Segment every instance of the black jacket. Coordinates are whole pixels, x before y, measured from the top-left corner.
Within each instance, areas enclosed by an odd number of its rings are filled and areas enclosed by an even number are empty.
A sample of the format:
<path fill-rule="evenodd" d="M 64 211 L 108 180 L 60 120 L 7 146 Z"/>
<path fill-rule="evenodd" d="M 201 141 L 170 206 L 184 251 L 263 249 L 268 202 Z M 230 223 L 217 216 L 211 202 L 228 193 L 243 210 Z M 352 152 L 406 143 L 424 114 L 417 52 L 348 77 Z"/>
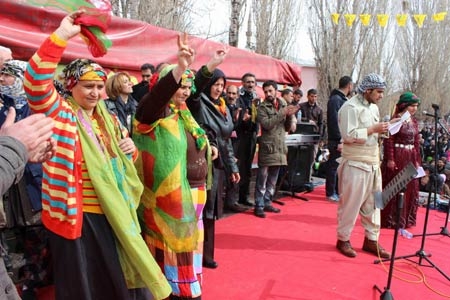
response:
<path fill-rule="evenodd" d="M 211 131 L 216 134 L 216 142 L 219 152 L 219 157 L 215 162 L 215 166 L 225 170 L 228 175 L 232 173 L 238 173 L 239 171 L 236 161 L 231 140 L 231 134 L 234 129 L 233 118 L 227 106 L 226 109 L 226 117 L 215 107 L 213 100 L 209 95 L 210 87 L 220 78 L 225 78 L 223 73 L 219 69 L 215 69 L 211 79 L 203 78 L 208 80 L 207 85 L 200 84 L 203 80 L 201 70 L 197 72 L 196 79 L 202 88 L 199 96 L 190 97 L 186 102 L 188 107 L 198 124 L 208 132 Z"/>
<path fill-rule="evenodd" d="M 347 99 L 345 95 L 338 89 L 334 89 L 331 93 L 327 106 L 327 124 L 328 140 L 340 143 L 341 136 L 338 124 L 338 112 L 341 107 Z"/>
<path fill-rule="evenodd" d="M 238 138 L 242 135 L 247 136 L 244 134 L 255 133 L 258 129 L 256 122 L 252 122 L 252 118 L 246 121 L 243 121 L 243 118 L 246 111 L 251 115 L 252 113 L 252 100 L 258 97 L 255 92 L 249 92 L 241 88 L 240 92 L 240 97 L 237 99 L 236 104 L 237 108 L 241 108 L 241 110 L 236 121 L 235 126 L 236 131 Z"/>
<path fill-rule="evenodd" d="M 141 82 L 137 84 L 132 87 L 133 91 L 133 93 L 131 94 L 134 99 L 139 102 L 143 96 L 149 92 L 149 82 L 145 81 L 141 81 Z"/>

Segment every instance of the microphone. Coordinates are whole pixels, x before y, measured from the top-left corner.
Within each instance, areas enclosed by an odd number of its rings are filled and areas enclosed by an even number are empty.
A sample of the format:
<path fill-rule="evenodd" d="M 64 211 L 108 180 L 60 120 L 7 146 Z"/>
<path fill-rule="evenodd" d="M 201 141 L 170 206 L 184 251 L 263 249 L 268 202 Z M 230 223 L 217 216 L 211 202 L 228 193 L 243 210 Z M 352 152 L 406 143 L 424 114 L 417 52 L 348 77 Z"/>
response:
<path fill-rule="evenodd" d="M 389 130 L 386 132 L 384 132 L 380 134 L 381 139 L 382 138 L 387 138 L 385 139 L 389 138 Z M 390 115 L 385 115 L 382 120 L 384 122 L 389 122 L 391 118 L 390 119 Z"/>
<path fill-rule="evenodd" d="M 435 117 L 435 115 L 431 113 L 430 113 L 427 111 L 423 111 L 423 113 L 422 111 L 423 115 L 434 117 Z"/>

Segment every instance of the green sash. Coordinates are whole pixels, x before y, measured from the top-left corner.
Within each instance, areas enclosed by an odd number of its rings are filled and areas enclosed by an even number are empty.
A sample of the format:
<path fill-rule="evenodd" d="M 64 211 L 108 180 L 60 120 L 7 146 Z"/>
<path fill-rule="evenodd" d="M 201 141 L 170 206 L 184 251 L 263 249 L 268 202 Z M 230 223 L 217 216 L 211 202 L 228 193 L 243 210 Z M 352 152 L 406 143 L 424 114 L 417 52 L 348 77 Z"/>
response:
<path fill-rule="evenodd" d="M 151 254 L 141 235 L 136 210 L 138 206 L 143 189 L 142 184 L 139 179 L 133 163 L 130 158 L 121 151 L 115 138 L 111 139 L 111 147 L 115 157 L 110 157 L 106 148 L 95 136 L 95 132 L 89 116 L 73 100 L 69 99 L 77 117 L 77 122 L 81 145 L 89 176 L 91 180 L 102 209 L 115 234 L 117 248 L 123 272 L 129 288 L 148 287 L 155 299 L 165 299 L 171 292 L 171 288 Z M 119 129 L 114 123 L 103 102 L 101 100 L 96 107 L 96 111 L 104 120 L 106 129 L 112 138 L 120 136 Z"/>

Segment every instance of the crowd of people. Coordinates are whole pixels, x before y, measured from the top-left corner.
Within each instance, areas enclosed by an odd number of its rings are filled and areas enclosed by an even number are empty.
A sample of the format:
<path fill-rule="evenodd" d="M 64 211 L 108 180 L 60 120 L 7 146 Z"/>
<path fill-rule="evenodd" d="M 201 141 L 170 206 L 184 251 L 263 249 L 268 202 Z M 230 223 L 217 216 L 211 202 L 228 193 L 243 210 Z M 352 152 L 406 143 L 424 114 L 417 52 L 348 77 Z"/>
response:
<path fill-rule="evenodd" d="M 257 78 L 255 74 L 244 73 L 240 87 L 227 83 L 226 74 L 218 68 L 226 59 L 229 47 L 220 47 L 213 52 L 208 62 L 198 70 L 191 70 L 196 55 L 186 35 L 179 35 L 177 42 L 176 64 L 143 64 L 141 68 L 142 81 L 134 86 L 128 72 L 118 72 L 108 78 L 104 69 L 93 60 L 80 58 L 68 63 L 59 75 L 55 73 L 68 42 L 82 31 L 75 19 L 84 14 L 82 10 L 68 14 L 53 33 L 47 38 L 28 62 L 14 61 L 8 48 L 0 48 L 1 73 L 0 77 L 1 113 L 0 146 L 2 150 L 0 191 L 4 194 L 33 166 L 39 167 L 32 174 L 40 174 L 38 200 L 28 195 L 47 233 L 53 268 L 53 279 L 56 299 L 202 299 L 203 268 L 218 268 L 214 253 L 216 219 L 221 219 L 224 209 L 237 213 L 252 209 L 255 217 L 265 218 L 267 213 L 280 213 L 281 209 L 273 205 L 279 175 L 286 171 L 288 149 L 285 140 L 287 134 L 296 133 L 298 124 L 309 124 L 322 139 L 327 135 L 327 140 L 316 143 L 309 159 L 312 174 L 316 168 L 316 159 L 326 147 L 328 157 L 324 159 L 327 199 L 337 203 L 337 250 L 348 258 L 358 256 L 350 241 L 358 215 L 365 230 L 364 251 L 386 258 L 391 256 L 378 242 L 380 228 L 408 228 L 416 224 L 419 189 L 432 189 L 431 174 L 434 162 L 440 179 L 439 191 L 450 194 L 449 138 L 444 132 L 439 132 L 438 144 L 435 148 L 433 127 L 426 126 L 420 131 L 415 115 L 421 100 L 409 91 L 400 96 L 390 122 L 381 121 L 377 104 L 383 99 L 386 82 L 379 74 L 370 74 L 364 77 L 353 95 L 354 85 L 351 77 L 343 76 L 329 98 L 326 115 L 317 102 L 319 92 L 315 89 L 307 90 L 305 102 L 299 88 L 280 90 L 277 82 L 269 80 L 262 83 L 263 99 L 256 94 Z M 393 200 L 381 211 L 375 207 L 374 192 L 380 191 L 410 161 L 417 169 L 423 164 L 428 174 L 422 178 L 411 181 L 406 188 L 405 207 L 396 225 L 396 207 Z M 0 292 L 9 291 L 6 299 L 19 299 L 2 262 L 0 266 Z M 408 115 L 398 133 L 382 138 L 391 124 L 397 122 L 404 114 Z M 257 168 L 254 192 L 249 188 L 257 145 Z"/>
<path fill-rule="evenodd" d="M 75 20 L 84 14 L 83 10 L 68 14 L 27 63 L 13 60 L 7 48 L 1 52 L 5 62 L 1 69 L 1 84 L 2 134 L 20 146 L 20 141 L 30 148 L 28 164 L 38 163 L 41 168 L 41 182 L 38 199 L 41 223 L 46 229 L 46 237 L 51 255 L 52 277 L 56 299 L 202 299 L 202 267 L 217 268 L 218 264 L 214 258 L 215 221 L 222 216 L 222 208 L 243 211 L 254 206 L 251 197 L 250 182 L 256 145 L 260 144 L 258 182 L 255 193 L 257 197 L 254 215 L 265 218 L 265 212 L 280 213 L 272 204 L 279 167 L 286 164 L 285 132 L 294 130 L 299 105 L 291 105 L 278 96 L 278 85 L 274 80 L 263 83 L 265 101 L 261 101 L 256 92 L 256 76 L 250 72 L 242 76 L 243 87 L 228 85 L 226 75 L 217 67 L 226 59 L 228 47 L 216 49 L 207 64 L 196 71 L 190 69 L 195 57 L 187 36 L 180 36 L 178 41 L 177 64 L 162 63 L 156 68 L 146 63 L 141 66 L 142 81 L 133 87 L 129 73 L 118 72 L 108 77 L 104 69 L 93 60 L 80 58 L 68 63 L 59 75 L 56 70 L 69 40 L 80 34 L 81 28 Z M 11 119 L 24 127 L 30 122 L 49 124 L 36 139 L 41 144 L 32 146 L 20 136 L 9 131 Z M 5 271 L 2 278 L 11 299 L 19 298 Z M 9 181 L 3 181 L 3 194 L 10 186 Z M 260 125 L 262 132 L 257 140 Z"/>

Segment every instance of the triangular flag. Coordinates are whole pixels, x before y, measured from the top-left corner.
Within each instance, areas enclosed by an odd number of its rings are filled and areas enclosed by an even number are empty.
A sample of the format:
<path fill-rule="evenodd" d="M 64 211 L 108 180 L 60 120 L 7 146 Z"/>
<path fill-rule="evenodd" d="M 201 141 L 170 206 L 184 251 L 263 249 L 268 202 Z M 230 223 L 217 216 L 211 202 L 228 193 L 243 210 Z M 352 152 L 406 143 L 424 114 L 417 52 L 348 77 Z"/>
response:
<path fill-rule="evenodd" d="M 351 27 L 352 26 L 355 19 L 356 19 L 356 15 L 354 14 L 346 14 L 344 15 L 345 21 L 348 27 Z"/>
<path fill-rule="evenodd" d="M 417 14 L 413 15 L 413 16 L 419 28 L 422 28 L 423 26 L 424 21 L 426 17 L 426 15 L 424 14 Z"/>
<path fill-rule="evenodd" d="M 389 15 L 385 14 L 378 14 L 377 17 L 378 22 L 381 27 L 385 27 L 387 24 L 389 17 Z"/>
<path fill-rule="evenodd" d="M 408 20 L 408 15 L 406 14 L 397 14 L 396 17 L 397 22 L 400 27 L 404 27 L 406 24 L 407 18 Z"/>
<path fill-rule="evenodd" d="M 437 22 L 443 21 L 445 18 L 447 14 L 447 12 L 439 12 L 441 13 L 437 13 L 432 16 L 433 20 Z"/>
<path fill-rule="evenodd" d="M 371 16 L 372 15 L 366 14 L 361 14 L 360 17 L 361 22 L 364 26 L 368 26 L 370 24 Z"/>
<path fill-rule="evenodd" d="M 336 13 L 334 13 L 330 16 L 332 16 L 332 19 L 333 23 L 337 25 L 339 21 L 340 14 Z"/>

